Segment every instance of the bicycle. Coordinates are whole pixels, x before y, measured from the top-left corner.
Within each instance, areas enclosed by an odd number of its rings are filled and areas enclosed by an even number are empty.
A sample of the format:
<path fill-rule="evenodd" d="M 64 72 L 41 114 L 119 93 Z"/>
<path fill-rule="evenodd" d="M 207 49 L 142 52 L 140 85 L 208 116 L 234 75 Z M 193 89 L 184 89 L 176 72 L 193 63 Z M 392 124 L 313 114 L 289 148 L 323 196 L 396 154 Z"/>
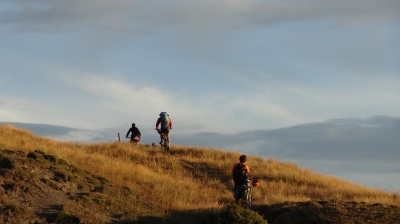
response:
<path fill-rule="evenodd" d="M 167 134 L 163 132 L 161 132 L 161 129 L 156 129 L 157 131 L 161 136 L 161 140 L 160 144 L 161 148 L 162 149 L 166 151 L 169 151 L 170 147 L 169 148 L 168 138 Z"/>
<path fill-rule="evenodd" d="M 140 137 L 139 136 L 135 136 L 134 138 L 129 141 L 136 145 L 138 145 L 139 140 L 140 142 Z M 127 139 L 132 137 L 126 137 Z"/>
<path fill-rule="evenodd" d="M 245 181 L 245 188 L 246 186 L 245 195 L 246 196 L 244 200 L 243 202 L 242 200 L 242 206 L 247 209 L 248 208 L 250 208 L 252 200 L 253 200 L 253 187 L 257 187 L 259 183 L 259 179 L 261 178 L 253 177 L 255 178 L 249 178 L 246 180 Z"/>

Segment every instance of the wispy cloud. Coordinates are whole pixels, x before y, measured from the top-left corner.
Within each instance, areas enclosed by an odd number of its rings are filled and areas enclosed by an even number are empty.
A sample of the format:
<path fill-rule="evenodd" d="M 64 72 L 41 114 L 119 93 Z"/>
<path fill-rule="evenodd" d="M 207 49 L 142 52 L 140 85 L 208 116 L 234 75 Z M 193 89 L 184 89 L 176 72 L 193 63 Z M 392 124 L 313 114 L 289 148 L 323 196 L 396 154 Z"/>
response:
<path fill-rule="evenodd" d="M 17 102 L 27 102 L 35 105 L 35 111 L 21 119 L 32 119 L 85 128 L 91 123 L 111 126 L 136 120 L 153 126 L 159 111 L 168 111 L 178 125 L 196 127 L 203 130 L 219 132 L 279 127 L 337 117 L 356 116 L 365 117 L 379 114 L 394 115 L 399 113 L 399 66 L 397 62 L 398 37 L 400 32 L 396 26 L 400 19 L 400 2 L 396 0 L 377 0 L 331 1 L 304 0 L 296 1 L 224 0 L 186 1 L 176 0 L 165 2 L 149 0 L 83 1 L 5 0 L 0 2 L 0 28 L 5 34 L 0 37 L 4 54 L 1 66 L 9 74 L 5 86 L 14 86 L 19 88 L 0 88 L 0 94 L 14 94 Z M 49 111 L 60 116 L 44 116 Z M 28 87 L 32 96 L 23 88 Z M 9 111 L 11 107 L 5 107 L 3 111 Z"/>
<path fill-rule="evenodd" d="M 199 2 L 193 1 L 174 1 L 162 2 L 150 0 L 138 0 L 134 1 L 118 0 L 112 2 L 103 0 L 97 1 L 46 1 L 42 0 L 30 1 L 15 1 L 5 0 L 0 7 L 4 9 L 0 11 L 2 15 L 1 23 L 12 24 L 25 29 L 56 29 L 80 26 L 96 27 L 108 30 L 150 30 L 154 27 L 165 26 L 173 27 L 182 26 L 195 30 L 199 28 L 203 31 L 215 31 L 215 27 L 225 27 L 225 29 L 235 29 L 252 25 L 261 26 L 291 22 L 306 21 L 330 21 L 337 24 L 362 23 L 363 24 L 395 21 L 399 19 L 400 2 L 394 0 L 372 1 L 372 0 L 341 1 L 323 2 L 315 0 L 307 1 L 260 1 L 256 0 L 244 1 L 229 1 L 223 0 L 211 1 L 207 0 Z"/>
<path fill-rule="evenodd" d="M 14 110 L 12 111 L 5 109 L 1 108 L 0 111 L 0 116 L 3 120 L 10 121 L 20 121 L 23 116 Z"/>

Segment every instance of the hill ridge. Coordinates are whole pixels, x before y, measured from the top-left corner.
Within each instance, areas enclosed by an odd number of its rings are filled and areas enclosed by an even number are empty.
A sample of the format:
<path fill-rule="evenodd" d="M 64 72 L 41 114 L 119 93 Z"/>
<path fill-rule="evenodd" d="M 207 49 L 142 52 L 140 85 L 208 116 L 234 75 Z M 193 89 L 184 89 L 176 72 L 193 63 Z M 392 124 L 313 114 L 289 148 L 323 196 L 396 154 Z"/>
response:
<path fill-rule="evenodd" d="M 59 219 L 67 219 L 87 223 L 185 223 L 189 220 L 195 224 L 193 217 L 197 218 L 199 223 L 215 223 L 219 210 L 227 203 L 232 203 L 230 171 L 231 166 L 238 158 L 239 153 L 204 148 L 172 146 L 170 154 L 163 153 L 158 147 L 142 145 L 137 147 L 126 143 L 111 143 L 91 144 L 63 143 L 33 135 L 28 131 L 8 126 L 0 126 L 0 190 L 6 192 L 2 197 L 2 212 L 0 217 L 4 220 L 8 219 L 12 223 L 29 223 L 28 220 L 46 223 Z M 261 186 L 254 190 L 255 204 L 253 209 L 263 216 L 270 223 L 284 223 L 281 217 L 291 217 L 292 222 L 313 218 L 316 223 L 340 223 L 335 217 L 350 218 L 348 223 L 370 219 L 369 223 L 397 222 L 395 218 L 400 216 L 398 195 L 370 189 L 333 178 L 320 175 L 298 167 L 294 164 L 249 156 L 249 163 L 253 174 L 262 178 Z M 39 201 L 47 198 L 42 194 L 37 194 L 38 198 L 34 200 L 31 195 L 24 195 L 35 191 L 35 185 L 30 183 L 34 183 L 50 192 L 55 189 L 62 196 L 59 201 L 53 199 L 46 203 Z M 344 213 L 349 206 L 370 211 L 367 215 L 362 216 L 356 212 Z M 24 222 L 11 221 L 18 218 Z M 334 212 L 326 213 L 329 209 Z"/>

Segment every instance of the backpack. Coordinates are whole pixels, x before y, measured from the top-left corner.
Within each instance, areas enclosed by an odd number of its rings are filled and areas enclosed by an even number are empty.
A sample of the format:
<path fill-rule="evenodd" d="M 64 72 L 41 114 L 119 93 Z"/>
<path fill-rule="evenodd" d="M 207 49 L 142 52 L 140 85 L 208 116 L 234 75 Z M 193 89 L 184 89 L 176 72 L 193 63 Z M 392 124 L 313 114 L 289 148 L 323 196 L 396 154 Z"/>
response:
<path fill-rule="evenodd" d="M 233 179 L 236 185 L 237 184 L 244 184 L 244 181 L 247 179 L 246 174 L 247 171 L 245 165 L 241 165 L 240 162 L 236 167 L 234 171 L 233 172 Z"/>
<path fill-rule="evenodd" d="M 161 112 L 160 115 L 161 126 L 169 126 L 169 120 L 167 112 Z"/>

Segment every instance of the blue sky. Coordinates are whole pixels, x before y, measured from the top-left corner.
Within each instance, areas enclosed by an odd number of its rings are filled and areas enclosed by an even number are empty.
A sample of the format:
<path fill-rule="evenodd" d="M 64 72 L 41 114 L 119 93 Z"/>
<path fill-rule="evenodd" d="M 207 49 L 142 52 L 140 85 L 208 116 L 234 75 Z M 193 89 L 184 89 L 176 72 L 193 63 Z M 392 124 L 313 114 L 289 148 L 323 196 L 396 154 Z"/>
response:
<path fill-rule="evenodd" d="M 330 119 L 352 117 L 363 118 L 379 115 L 399 117 L 400 110 L 400 0 L 348 0 L 328 1 L 306 0 L 287 1 L 251 0 L 176 1 L 131 0 L 73 0 L 69 1 L 21 0 L 1 0 L 0 7 L 0 121 L 52 124 L 87 129 L 107 128 L 136 122 L 139 127 L 154 127 L 159 112 L 166 111 L 170 114 L 177 132 L 190 130 L 232 133 L 246 130 L 271 129 Z"/>

